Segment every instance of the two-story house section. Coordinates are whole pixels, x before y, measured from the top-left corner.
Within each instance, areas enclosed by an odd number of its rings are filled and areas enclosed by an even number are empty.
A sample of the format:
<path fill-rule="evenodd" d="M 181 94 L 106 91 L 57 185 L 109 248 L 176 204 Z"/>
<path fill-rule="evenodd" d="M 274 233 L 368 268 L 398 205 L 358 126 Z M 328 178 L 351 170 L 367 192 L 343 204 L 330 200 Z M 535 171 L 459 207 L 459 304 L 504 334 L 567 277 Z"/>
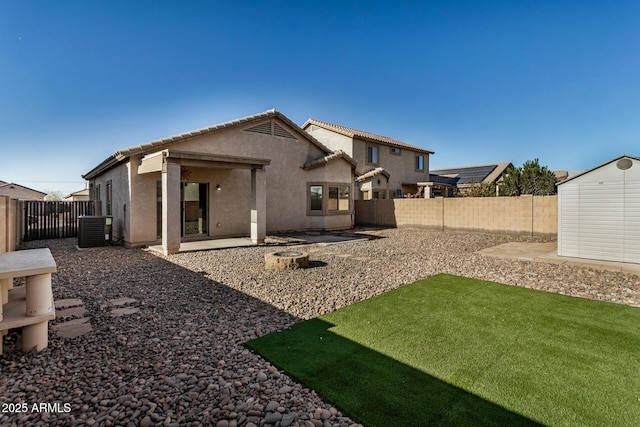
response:
<path fill-rule="evenodd" d="M 388 198 L 397 198 L 415 195 L 423 191 L 425 183 L 429 181 L 429 155 L 434 152 L 388 137 L 313 119 L 309 119 L 303 124 L 302 128 L 323 144 L 334 151 L 341 150 L 347 154 L 357 162 L 356 175 L 356 185 L 359 191 L 353 192 L 356 199 Z"/>

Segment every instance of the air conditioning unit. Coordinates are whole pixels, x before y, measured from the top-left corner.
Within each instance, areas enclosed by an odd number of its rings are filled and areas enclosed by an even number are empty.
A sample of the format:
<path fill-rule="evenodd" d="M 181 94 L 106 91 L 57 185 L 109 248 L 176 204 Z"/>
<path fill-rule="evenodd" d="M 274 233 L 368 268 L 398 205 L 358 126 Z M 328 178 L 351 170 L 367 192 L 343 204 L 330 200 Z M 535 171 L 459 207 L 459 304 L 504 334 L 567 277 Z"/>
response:
<path fill-rule="evenodd" d="M 112 236 L 112 222 L 113 220 L 111 216 L 80 216 L 78 220 L 78 247 L 81 248 L 107 246 L 111 244 Z"/>

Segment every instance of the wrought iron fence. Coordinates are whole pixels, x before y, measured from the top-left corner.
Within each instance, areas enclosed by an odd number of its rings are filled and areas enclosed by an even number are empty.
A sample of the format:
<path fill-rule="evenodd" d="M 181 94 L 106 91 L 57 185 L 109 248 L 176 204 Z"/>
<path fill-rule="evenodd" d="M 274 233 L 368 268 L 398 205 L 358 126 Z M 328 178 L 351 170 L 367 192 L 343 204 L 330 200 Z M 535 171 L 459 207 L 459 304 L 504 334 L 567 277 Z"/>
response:
<path fill-rule="evenodd" d="M 78 237 L 78 217 L 85 215 L 94 215 L 94 206 L 93 201 L 23 201 L 22 204 L 24 216 L 24 229 L 23 241 L 57 238 Z"/>

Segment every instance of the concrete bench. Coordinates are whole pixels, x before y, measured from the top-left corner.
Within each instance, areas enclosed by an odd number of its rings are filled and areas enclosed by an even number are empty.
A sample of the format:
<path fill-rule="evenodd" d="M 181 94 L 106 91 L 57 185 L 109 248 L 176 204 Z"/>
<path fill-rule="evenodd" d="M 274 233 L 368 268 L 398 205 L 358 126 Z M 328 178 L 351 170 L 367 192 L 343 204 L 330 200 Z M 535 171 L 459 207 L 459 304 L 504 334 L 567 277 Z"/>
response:
<path fill-rule="evenodd" d="M 22 349 L 25 353 L 34 349 L 40 351 L 48 346 L 48 321 L 55 319 L 55 308 L 53 300 L 51 282 L 51 273 L 56 272 L 57 268 L 55 261 L 49 249 L 33 249 L 0 254 L 0 338 L 5 335 L 11 329 L 22 328 Z M 25 277 L 25 286 L 13 288 L 13 279 L 19 277 Z M 0 341 L 0 354 L 2 354 L 2 346 Z"/>

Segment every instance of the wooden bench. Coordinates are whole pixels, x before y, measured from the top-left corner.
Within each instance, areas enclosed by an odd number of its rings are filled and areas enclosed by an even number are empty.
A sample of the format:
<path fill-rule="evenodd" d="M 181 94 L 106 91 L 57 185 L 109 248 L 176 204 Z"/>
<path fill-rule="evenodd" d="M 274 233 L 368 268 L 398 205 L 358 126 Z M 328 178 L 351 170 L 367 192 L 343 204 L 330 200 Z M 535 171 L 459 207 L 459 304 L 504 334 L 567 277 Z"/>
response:
<path fill-rule="evenodd" d="M 55 319 L 55 308 L 53 300 L 51 282 L 51 273 L 56 272 L 57 268 L 55 261 L 49 249 L 42 249 L 24 250 L 0 254 L 0 340 L 10 329 L 22 328 L 22 351 L 28 352 L 34 349 L 40 351 L 48 346 L 48 321 Z M 17 277 L 25 277 L 25 286 L 14 288 L 12 280 Z M 2 354 L 2 345 L 0 341 L 0 354 Z"/>

